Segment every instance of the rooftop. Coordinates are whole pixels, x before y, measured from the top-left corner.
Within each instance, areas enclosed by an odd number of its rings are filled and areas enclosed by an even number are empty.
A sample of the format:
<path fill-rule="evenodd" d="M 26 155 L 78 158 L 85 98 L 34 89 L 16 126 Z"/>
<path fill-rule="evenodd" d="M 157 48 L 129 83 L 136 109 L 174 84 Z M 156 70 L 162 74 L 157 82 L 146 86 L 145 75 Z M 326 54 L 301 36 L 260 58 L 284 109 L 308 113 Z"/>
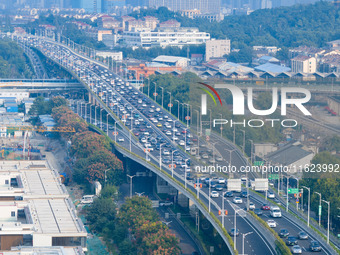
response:
<path fill-rule="evenodd" d="M 284 146 L 273 152 L 266 155 L 267 160 L 271 162 L 273 164 L 280 164 L 286 166 L 287 166 L 313 153 L 309 152 L 303 149 L 299 146 L 292 144 L 288 144 Z"/>
<path fill-rule="evenodd" d="M 158 58 L 153 59 L 153 62 L 167 62 L 174 63 L 180 60 L 185 60 L 189 61 L 189 59 L 184 57 L 170 56 L 161 55 L 157 57 Z"/>
<path fill-rule="evenodd" d="M 277 73 L 290 72 L 291 70 L 291 68 L 286 67 L 270 63 L 268 63 L 255 67 L 256 72 L 257 71 L 266 72 Z"/>

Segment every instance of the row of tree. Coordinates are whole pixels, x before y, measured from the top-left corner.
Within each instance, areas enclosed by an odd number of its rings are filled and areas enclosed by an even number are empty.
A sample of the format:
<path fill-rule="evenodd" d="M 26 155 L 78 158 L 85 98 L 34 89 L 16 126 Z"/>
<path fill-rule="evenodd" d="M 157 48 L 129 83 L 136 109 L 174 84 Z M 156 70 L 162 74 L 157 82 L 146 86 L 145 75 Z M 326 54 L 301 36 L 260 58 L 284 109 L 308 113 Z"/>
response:
<path fill-rule="evenodd" d="M 34 73 L 33 69 L 28 58 L 20 47 L 15 43 L 9 40 L 5 39 L 0 39 L 0 78 L 25 78 L 29 79 L 33 77 Z"/>
<path fill-rule="evenodd" d="M 88 186 L 95 181 L 98 181 L 104 184 L 105 178 L 105 171 L 108 170 L 107 181 L 108 181 L 117 185 L 121 184 L 123 180 L 123 164 L 110 150 L 110 143 L 105 137 L 92 131 L 89 131 L 88 126 L 85 121 L 67 107 L 65 105 L 52 109 L 52 115 L 59 127 L 74 128 L 75 132 L 73 133 L 62 133 L 62 136 L 66 139 L 71 141 L 71 146 L 70 153 L 76 160 L 73 167 L 75 181 L 81 184 L 85 184 Z"/>
<path fill-rule="evenodd" d="M 123 164 L 111 151 L 110 142 L 103 136 L 89 130 L 89 127 L 85 121 L 67 107 L 67 100 L 62 97 L 54 97 L 48 100 L 42 97 L 35 98 L 35 100 L 30 110 L 29 114 L 34 117 L 34 122 L 38 122 L 38 116 L 44 114 L 52 114 L 52 116 L 56 122 L 58 127 L 63 127 L 71 129 L 74 129 L 74 132 L 63 132 L 59 134 L 64 140 L 71 141 L 70 155 L 76 159 L 73 168 L 74 180 L 81 184 L 85 184 L 88 188 L 95 181 L 99 181 L 104 185 L 105 177 L 105 170 L 108 170 L 107 177 L 107 181 L 118 185 L 122 183 L 123 179 Z"/>
<path fill-rule="evenodd" d="M 331 153 L 330 151 L 340 151 L 339 146 L 340 136 L 334 136 L 325 140 L 323 149 L 325 150 L 315 155 L 311 163 L 316 165 L 315 169 L 309 168 L 309 172 L 304 173 L 304 177 L 301 181 L 300 184 L 311 188 L 311 209 L 318 214 L 319 201 L 320 197 L 314 192 L 318 192 L 322 194 L 322 199 L 330 202 L 330 207 L 331 225 L 334 229 L 334 233 L 339 233 L 340 229 L 340 219 L 338 216 L 340 213 L 340 184 L 339 180 L 340 164 L 340 157 Z M 328 208 L 326 203 L 322 203 L 322 209 L 321 213 L 322 219 L 322 223 L 326 229 L 327 226 L 327 220 Z M 318 164 L 320 164 L 321 170 L 320 172 Z M 307 197 L 309 193 L 305 193 L 305 197 Z"/>
<path fill-rule="evenodd" d="M 102 234 L 107 241 L 115 243 L 119 250 L 119 254 L 130 255 L 134 254 L 149 255 L 156 255 L 167 254 L 176 255 L 181 253 L 178 243 L 178 239 L 169 231 L 168 227 L 161 222 L 157 213 L 152 207 L 151 202 L 147 197 L 142 197 L 136 196 L 126 199 L 125 203 L 118 210 L 115 205 L 106 196 L 101 195 L 87 211 L 87 219 L 90 224 L 91 229 Z"/>

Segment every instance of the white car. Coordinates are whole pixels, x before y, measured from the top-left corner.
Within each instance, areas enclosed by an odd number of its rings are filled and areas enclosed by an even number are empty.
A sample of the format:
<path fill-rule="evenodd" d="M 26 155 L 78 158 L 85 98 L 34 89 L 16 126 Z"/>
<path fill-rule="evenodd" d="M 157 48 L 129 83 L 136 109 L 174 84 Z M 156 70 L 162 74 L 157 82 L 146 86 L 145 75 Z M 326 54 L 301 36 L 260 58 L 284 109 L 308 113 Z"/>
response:
<path fill-rule="evenodd" d="M 218 183 L 221 184 L 225 184 L 225 179 L 223 177 L 219 177 L 218 179 Z"/>
<path fill-rule="evenodd" d="M 269 227 L 274 228 L 278 225 L 277 224 L 274 220 L 267 220 L 267 223 Z"/>
<path fill-rule="evenodd" d="M 267 196 L 269 198 L 275 198 L 275 194 L 271 192 L 268 191 Z"/>
<path fill-rule="evenodd" d="M 124 142 L 124 138 L 123 137 L 119 137 L 118 140 L 118 142 Z"/>
<path fill-rule="evenodd" d="M 214 198 L 218 198 L 219 197 L 219 193 L 216 191 L 212 191 L 211 193 L 211 197 Z"/>
<path fill-rule="evenodd" d="M 243 202 L 242 199 L 243 198 L 237 197 L 236 196 L 233 200 L 233 201 L 235 204 L 239 204 Z"/>
<path fill-rule="evenodd" d="M 171 136 L 171 131 L 166 131 L 166 135 Z"/>
<path fill-rule="evenodd" d="M 184 146 L 185 144 L 186 143 L 182 140 L 180 140 L 179 143 L 179 145 Z"/>
<path fill-rule="evenodd" d="M 253 202 L 249 202 L 249 209 L 254 210 L 255 208 L 255 204 Z"/>

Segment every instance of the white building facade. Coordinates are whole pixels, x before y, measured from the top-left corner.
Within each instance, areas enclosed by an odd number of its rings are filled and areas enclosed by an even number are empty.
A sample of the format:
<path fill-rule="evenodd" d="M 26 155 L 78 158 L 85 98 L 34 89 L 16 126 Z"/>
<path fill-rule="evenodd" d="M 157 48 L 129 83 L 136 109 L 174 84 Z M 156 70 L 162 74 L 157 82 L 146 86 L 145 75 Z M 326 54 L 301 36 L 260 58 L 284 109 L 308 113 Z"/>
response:
<path fill-rule="evenodd" d="M 149 47 L 158 46 L 162 47 L 171 46 L 177 46 L 182 47 L 188 45 L 196 45 L 206 43 L 210 38 L 210 34 L 205 32 L 201 32 L 196 28 L 177 28 L 175 29 L 159 29 L 158 31 L 154 31 L 146 30 L 133 32 L 129 31 L 124 32 L 123 37 L 124 43 L 128 46 L 133 46 L 149 48 Z"/>

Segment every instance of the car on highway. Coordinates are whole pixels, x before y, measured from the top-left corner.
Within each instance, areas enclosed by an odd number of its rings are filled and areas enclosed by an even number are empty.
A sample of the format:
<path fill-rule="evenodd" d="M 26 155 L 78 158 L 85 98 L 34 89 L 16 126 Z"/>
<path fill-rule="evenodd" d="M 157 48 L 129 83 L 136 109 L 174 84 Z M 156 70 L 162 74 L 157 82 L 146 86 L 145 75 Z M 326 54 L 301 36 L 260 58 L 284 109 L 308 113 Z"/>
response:
<path fill-rule="evenodd" d="M 253 202 L 249 202 L 249 209 L 251 210 L 255 210 L 255 204 Z"/>
<path fill-rule="evenodd" d="M 269 227 L 274 228 L 278 225 L 277 224 L 274 220 L 267 220 L 267 223 Z"/>
<path fill-rule="evenodd" d="M 267 193 L 267 197 L 269 198 L 273 198 L 271 199 L 275 198 L 275 194 L 273 192 L 269 191 Z"/>
<path fill-rule="evenodd" d="M 235 204 L 239 204 L 243 202 L 242 199 L 243 198 L 237 197 L 236 196 L 233 200 L 233 201 Z"/>
<path fill-rule="evenodd" d="M 218 183 L 215 187 L 216 190 L 218 191 L 222 191 L 223 189 L 223 185 L 219 184 Z"/>
<path fill-rule="evenodd" d="M 239 234 L 239 229 L 232 228 L 229 233 L 231 237 L 232 236 L 238 236 Z"/>
<path fill-rule="evenodd" d="M 280 237 L 285 237 L 289 236 L 289 231 L 286 229 L 280 229 L 279 234 Z"/>
<path fill-rule="evenodd" d="M 221 184 L 225 184 L 225 179 L 223 177 L 219 177 L 218 179 L 218 183 Z"/>
<path fill-rule="evenodd" d="M 294 245 L 291 249 L 292 254 L 302 254 L 302 250 L 301 246 L 297 245 Z"/>
<path fill-rule="evenodd" d="M 303 231 L 300 231 L 298 234 L 298 238 L 301 240 L 307 240 L 309 237 L 307 233 Z"/>
<path fill-rule="evenodd" d="M 262 210 L 270 210 L 270 206 L 267 204 L 263 204 L 261 207 Z"/>
<path fill-rule="evenodd" d="M 219 197 L 219 193 L 216 191 L 212 191 L 211 193 L 211 197 L 214 198 L 218 198 Z"/>
<path fill-rule="evenodd" d="M 124 138 L 123 137 L 119 137 L 118 140 L 118 142 L 124 142 Z"/>
<path fill-rule="evenodd" d="M 290 246 L 297 245 L 298 241 L 296 237 L 294 236 L 288 236 L 286 242 L 287 245 Z"/>
<path fill-rule="evenodd" d="M 322 249 L 319 243 L 320 242 L 313 240 L 315 241 L 311 241 L 310 243 L 309 250 L 313 252 L 320 252 Z"/>
<path fill-rule="evenodd" d="M 173 202 L 169 201 L 160 201 L 159 204 L 159 206 L 172 206 L 173 204 Z"/>
<path fill-rule="evenodd" d="M 263 214 L 263 213 L 260 209 L 256 208 L 254 211 L 254 213 L 258 216 L 264 215 Z"/>
<path fill-rule="evenodd" d="M 247 191 L 242 191 L 241 193 L 241 197 L 242 197 L 246 198 L 248 195 Z"/>
<path fill-rule="evenodd" d="M 233 192 L 231 191 L 229 191 L 225 193 L 224 197 L 233 197 Z"/>

